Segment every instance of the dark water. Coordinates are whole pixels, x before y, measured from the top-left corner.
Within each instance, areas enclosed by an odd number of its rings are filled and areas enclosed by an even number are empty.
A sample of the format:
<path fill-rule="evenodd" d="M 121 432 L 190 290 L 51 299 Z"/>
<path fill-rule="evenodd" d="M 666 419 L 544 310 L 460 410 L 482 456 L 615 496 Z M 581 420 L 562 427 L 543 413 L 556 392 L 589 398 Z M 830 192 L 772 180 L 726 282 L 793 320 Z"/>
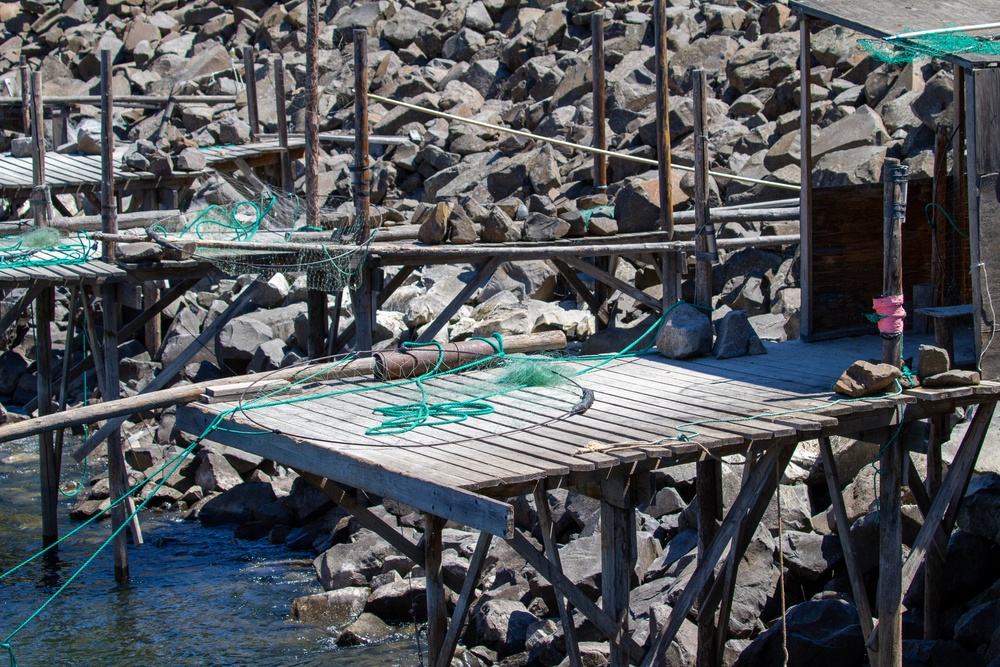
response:
<path fill-rule="evenodd" d="M 111 553 L 103 552 L 45 611 L 10 640 L 20 667 L 39 665 L 148 667 L 170 665 L 283 667 L 294 665 L 318 666 L 379 665 L 406 667 L 419 664 L 411 628 L 401 628 L 400 636 L 381 646 L 344 649 L 334 646 L 335 631 L 287 621 L 292 598 L 321 591 L 308 558 L 264 541 L 250 542 L 234 540 L 231 528 L 205 528 L 169 513 L 143 513 L 142 522 L 146 544 L 140 548 L 130 547 L 131 587 L 119 589 L 113 580 Z M 33 442 L 0 444 L 0 461 L 14 454 L 13 462 L 0 463 L 0 572 L 5 572 L 39 549 L 41 526 L 38 499 L 37 445 Z M 57 562 L 47 564 L 40 559 L 0 581 L 0 640 L 6 637 L 52 595 L 111 533 L 108 522 L 89 526 L 60 546 Z M 60 536 L 77 526 L 66 517 L 73 502 L 62 498 Z M 67 457 L 62 478 L 79 480 L 80 468 Z M 0 667 L 7 667 L 7 656 L 0 652 Z"/>

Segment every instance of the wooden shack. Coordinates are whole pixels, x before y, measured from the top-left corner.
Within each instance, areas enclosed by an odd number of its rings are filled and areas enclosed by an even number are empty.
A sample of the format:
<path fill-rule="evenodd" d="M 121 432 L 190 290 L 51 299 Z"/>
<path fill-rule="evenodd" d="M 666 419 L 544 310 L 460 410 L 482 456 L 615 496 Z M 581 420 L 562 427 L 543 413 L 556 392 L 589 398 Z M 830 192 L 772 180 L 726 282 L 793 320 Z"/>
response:
<path fill-rule="evenodd" d="M 985 379 L 1000 377 L 1000 352 L 994 344 L 995 318 L 988 276 L 1000 275 L 1000 258 L 996 251 L 1000 213 L 998 186 L 1000 152 L 995 121 L 1000 100 L 1000 57 L 969 52 L 941 53 L 937 57 L 953 69 L 955 97 L 952 127 L 939 128 L 934 179 L 911 182 L 903 240 L 903 282 L 909 311 L 920 305 L 949 309 L 929 312 L 942 334 L 950 330 L 952 318 L 972 313 L 975 357 L 968 361 L 979 365 Z M 877 267 L 882 257 L 882 188 L 877 186 L 827 189 L 813 188 L 814 163 L 811 136 L 811 104 L 808 86 L 800 91 L 802 154 L 801 228 L 802 338 L 810 342 L 873 330 L 860 315 L 871 310 L 871 298 L 881 294 Z M 982 25 L 1000 21 L 1000 8 L 991 0 L 957 0 L 945 3 L 931 1 L 791 0 L 789 5 L 800 13 L 801 65 L 804 81 L 809 79 L 812 64 L 811 35 L 816 21 L 831 22 L 879 40 L 911 30 Z M 931 304 L 912 304 L 913 286 L 936 283 Z M 948 174 L 949 139 L 953 166 Z M 954 224 L 949 223 L 943 212 L 949 212 Z M 982 37 L 983 30 L 969 32 Z"/>

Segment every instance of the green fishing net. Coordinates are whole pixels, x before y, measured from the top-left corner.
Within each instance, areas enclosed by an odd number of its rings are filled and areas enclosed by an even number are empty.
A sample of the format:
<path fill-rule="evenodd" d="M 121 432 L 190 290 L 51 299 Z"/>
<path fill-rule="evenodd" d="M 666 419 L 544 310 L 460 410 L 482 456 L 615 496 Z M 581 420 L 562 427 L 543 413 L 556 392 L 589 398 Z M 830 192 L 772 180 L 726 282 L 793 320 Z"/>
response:
<path fill-rule="evenodd" d="M 22 233 L 0 237 L 0 269 L 23 268 L 77 264 L 85 262 L 97 255 L 97 244 L 91 240 L 85 232 L 68 233 L 51 227 L 31 228 Z"/>
<path fill-rule="evenodd" d="M 891 64 L 905 64 L 922 57 L 939 57 L 960 54 L 972 54 L 992 56 L 1000 56 L 1000 42 L 993 37 L 976 37 L 960 31 L 951 31 L 934 34 L 916 36 L 893 40 L 860 39 L 859 44 L 868 54 L 879 61 Z M 955 28 L 954 24 L 946 24 L 943 28 Z M 915 31 L 906 28 L 902 34 Z"/>

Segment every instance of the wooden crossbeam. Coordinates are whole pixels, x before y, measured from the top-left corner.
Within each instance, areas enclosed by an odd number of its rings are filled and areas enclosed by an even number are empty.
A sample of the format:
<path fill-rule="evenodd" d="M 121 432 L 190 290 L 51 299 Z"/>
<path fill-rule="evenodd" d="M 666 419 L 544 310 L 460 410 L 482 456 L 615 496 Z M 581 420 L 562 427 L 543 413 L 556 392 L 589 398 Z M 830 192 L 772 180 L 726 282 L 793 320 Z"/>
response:
<path fill-rule="evenodd" d="M 493 257 L 480 268 L 475 275 L 438 316 L 418 337 L 417 342 L 430 342 L 436 335 L 448 322 L 453 315 L 471 298 L 474 293 L 488 282 L 503 261 L 500 257 Z"/>

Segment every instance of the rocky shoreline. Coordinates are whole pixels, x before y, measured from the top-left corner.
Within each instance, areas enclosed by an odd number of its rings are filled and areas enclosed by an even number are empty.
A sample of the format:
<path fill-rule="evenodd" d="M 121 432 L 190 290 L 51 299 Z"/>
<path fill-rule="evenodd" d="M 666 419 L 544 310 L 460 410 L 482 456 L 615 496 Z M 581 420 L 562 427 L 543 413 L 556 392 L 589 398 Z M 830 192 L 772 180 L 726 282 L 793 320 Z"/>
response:
<path fill-rule="evenodd" d="M 354 4 L 322 1 L 320 131 L 353 131 L 351 29 L 366 28 L 371 38 L 372 93 L 465 117 L 582 144 L 593 141 L 590 16 L 600 11 L 605 21 L 609 149 L 641 158 L 656 158 L 651 2 L 634 1 L 390 0 Z M 292 131 L 304 130 L 304 1 L 107 0 L 98 11 L 82 0 L 0 2 L 0 83 L 19 91 L 18 56 L 43 74 L 46 96 L 95 94 L 99 48 L 113 50 L 115 94 L 236 95 L 236 104 L 176 104 L 165 110 L 128 109 L 115 118 L 119 140 L 136 142 L 121 168 L 166 174 L 198 171 L 206 165 L 197 147 L 246 143 L 250 137 L 242 69 L 231 53 L 252 44 L 263 131 L 277 130 L 272 58 L 282 58 Z M 607 191 L 592 191 L 589 155 L 376 102 L 370 107 L 373 133 L 408 137 L 409 144 L 373 147 L 372 196 L 380 222 L 406 226 L 424 244 L 550 240 L 657 230 L 660 193 L 656 173 L 633 161 L 611 158 Z M 294 601 L 293 619 L 333 628 L 339 645 L 379 641 L 395 623 L 421 621 L 424 581 L 418 568 L 290 470 L 236 450 L 204 443 L 157 492 L 150 505 L 213 525 L 234 524 L 239 539 L 266 539 L 315 556 L 316 575 L 325 592 Z M 711 168 L 720 173 L 790 184 L 800 181 L 796 19 L 781 1 L 668 1 L 671 159 L 690 166 L 694 149 L 690 68 L 708 70 Z M 778 664 L 779 576 L 784 575 L 790 655 L 820 665 L 860 665 L 866 659 L 815 442 L 801 444 L 780 487 L 782 528 L 773 502 L 741 563 L 724 661 L 728 665 Z M 885 157 L 903 159 L 913 177 L 931 176 L 935 126 L 951 122 L 952 84 L 948 66 L 931 60 L 897 68 L 872 60 L 845 28 L 818 26 L 812 37 L 815 63 L 810 85 L 816 187 L 877 183 Z M 920 587 L 905 601 L 904 638 L 908 666 L 1000 665 L 999 477 L 987 466 L 973 483 L 949 543 L 943 638 L 920 639 Z M 590 353 L 620 350 L 640 334 L 650 311 L 628 295 L 618 295 L 612 328 L 595 335 L 594 317 L 548 261 L 506 263 L 439 334 L 441 340 L 562 329 L 575 348 Z M 553 589 L 502 542 L 495 543 L 458 660 L 465 665 L 565 665 Z M 628 622 L 640 646 L 663 620 L 694 568 L 697 517 L 693 464 L 655 472 L 655 495 L 637 514 L 638 556 Z M 198 382 L 246 372 L 264 372 L 303 360 L 307 332 L 305 276 L 277 274 L 257 293 L 253 311 L 237 318 L 187 366 L 178 382 Z M 761 339 L 779 341 L 798 337 L 798 248 L 766 247 L 725 253 L 713 271 L 715 322 L 740 311 Z M 203 331 L 253 278 L 206 279 L 164 312 L 164 343 L 156 350 L 130 340 L 121 347 L 122 396 L 134 395 Z M 383 305 L 377 316 L 376 346 L 389 349 L 416 337 L 471 277 L 471 265 L 422 267 Z M 600 595 L 599 521 L 596 500 L 562 489 L 548 495 L 564 570 L 592 601 Z M 853 534 L 870 585 L 878 565 L 875 444 L 843 439 L 833 443 Z M 140 415 L 127 424 L 126 461 L 137 483 L 190 443 L 168 411 Z M 26 319 L 7 332 L 0 360 L 0 404 L 13 408 L 34 400 L 33 333 Z M 333 226 L 351 219 L 349 155 L 324 147 L 319 186 Z M 708 184 L 712 205 L 738 205 L 785 198 L 789 191 L 717 176 Z M 84 105 L 72 117 L 64 152 L 99 153 L 98 109 Z M 359 498 L 372 512 L 416 542 L 422 531 L 422 515 L 387 499 Z M 451 525 L 444 533 L 444 569 L 464 576 L 477 535 Z M 662 297 L 654 265 L 622 260 L 614 274 L 655 298 Z M 798 231 L 795 224 L 746 222 L 723 225 L 721 238 L 766 237 Z M 107 474 L 93 477 L 73 516 L 88 518 L 109 504 Z M 693 665 L 697 627 L 688 619 L 668 653 L 672 665 Z M 585 664 L 603 664 L 608 644 L 578 615 Z M 199 180 L 192 206 L 232 202 L 224 182 Z M 27 144 L 9 118 L 0 123 L 0 149 L 20 154 Z M 671 193 L 679 211 L 693 194 L 694 180 L 676 171 Z M 739 488 L 741 460 L 722 465 L 726 506 Z M 53 340 L 58 348 L 66 339 L 68 298 L 58 295 Z M 922 517 L 911 499 L 904 502 L 904 542 L 910 546 Z M 533 500 L 517 499 L 518 522 L 539 536 Z M 70 405 L 94 396 L 93 375 L 69 385 Z M 97 214 L 88 199 L 59 195 L 69 211 Z M 305 166 L 296 160 L 293 172 L 300 190 Z M 12 306 L 17 293 L 5 296 L 0 311 Z"/>

